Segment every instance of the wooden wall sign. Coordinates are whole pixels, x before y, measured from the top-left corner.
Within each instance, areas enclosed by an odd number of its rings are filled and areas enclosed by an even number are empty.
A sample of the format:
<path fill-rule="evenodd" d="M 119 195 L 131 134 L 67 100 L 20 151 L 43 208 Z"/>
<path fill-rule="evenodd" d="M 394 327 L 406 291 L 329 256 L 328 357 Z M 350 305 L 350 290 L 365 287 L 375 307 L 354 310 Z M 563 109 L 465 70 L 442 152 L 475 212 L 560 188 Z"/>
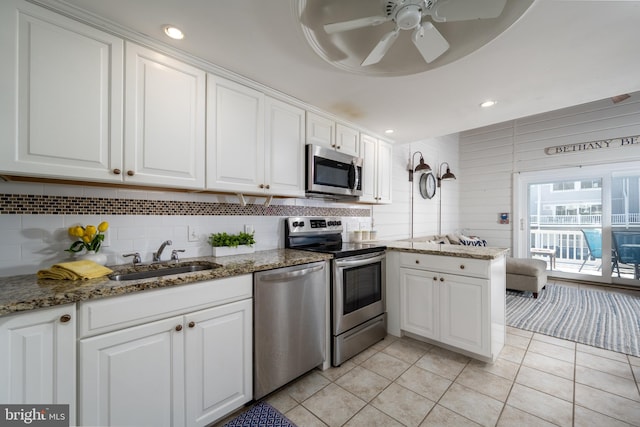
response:
<path fill-rule="evenodd" d="M 640 146 L 640 135 L 636 136 L 632 136 L 596 141 L 572 144 L 549 147 L 545 148 L 545 154 L 549 155 L 573 153 L 605 149 L 614 148 L 618 148 L 628 146 Z"/>

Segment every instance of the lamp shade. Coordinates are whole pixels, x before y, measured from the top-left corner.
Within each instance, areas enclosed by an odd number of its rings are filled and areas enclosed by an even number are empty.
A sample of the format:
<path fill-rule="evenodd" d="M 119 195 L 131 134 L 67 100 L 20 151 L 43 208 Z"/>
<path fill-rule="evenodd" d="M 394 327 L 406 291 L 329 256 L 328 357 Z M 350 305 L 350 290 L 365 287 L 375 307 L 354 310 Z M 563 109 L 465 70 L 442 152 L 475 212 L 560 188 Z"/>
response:
<path fill-rule="evenodd" d="M 447 167 L 446 172 L 442 175 L 441 179 L 443 180 L 456 179 L 456 176 L 451 172 L 449 167 Z"/>
<path fill-rule="evenodd" d="M 431 169 L 431 167 L 427 164 L 424 161 L 424 159 L 422 155 L 420 157 L 419 164 L 414 168 L 415 172 L 422 171 L 430 171 Z"/>

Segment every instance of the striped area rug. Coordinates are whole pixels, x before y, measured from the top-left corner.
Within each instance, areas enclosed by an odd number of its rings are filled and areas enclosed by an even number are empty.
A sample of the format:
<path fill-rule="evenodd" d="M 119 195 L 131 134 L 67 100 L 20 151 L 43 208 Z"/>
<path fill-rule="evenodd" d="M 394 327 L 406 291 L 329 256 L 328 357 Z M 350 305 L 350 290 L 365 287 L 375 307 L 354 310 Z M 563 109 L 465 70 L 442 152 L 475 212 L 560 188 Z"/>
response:
<path fill-rule="evenodd" d="M 538 299 L 531 298 L 530 293 L 507 291 L 506 302 L 506 315 L 507 325 L 618 352 L 640 357 L 640 298 L 620 293 L 592 290 L 586 290 L 573 287 L 551 284 L 547 284 L 546 288 L 540 293 Z"/>

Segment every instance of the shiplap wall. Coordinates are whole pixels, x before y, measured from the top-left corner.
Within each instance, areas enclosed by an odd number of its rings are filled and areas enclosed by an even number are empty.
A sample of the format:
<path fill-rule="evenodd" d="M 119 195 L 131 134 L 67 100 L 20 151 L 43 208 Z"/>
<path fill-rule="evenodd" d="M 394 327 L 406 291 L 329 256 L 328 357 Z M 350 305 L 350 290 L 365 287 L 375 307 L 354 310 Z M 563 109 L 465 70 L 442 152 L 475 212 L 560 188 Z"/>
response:
<path fill-rule="evenodd" d="M 453 173 L 457 176 L 458 170 L 458 134 L 420 141 L 409 144 L 395 145 L 393 149 L 392 171 L 393 179 L 392 185 L 393 195 L 393 203 L 389 205 L 375 205 L 372 209 L 372 215 L 379 239 L 408 239 L 411 234 L 411 190 L 414 197 L 414 237 L 437 234 L 438 228 L 438 216 L 440 188 L 432 199 L 423 199 L 420 195 L 418 187 L 420 174 L 415 174 L 413 185 L 408 181 L 408 173 L 407 168 L 410 154 L 420 151 L 424 156 L 425 161 L 433 170 L 433 174 L 437 177 L 437 168 L 443 162 L 448 162 Z M 442 205 L 443 216 L 442 233 L 458 231 L 459 193 L 460 184 L 458 180 L 443 182 Z M 419 155 L 415 155 L 416 165 L 419 160 Z"/>
<path fill-rule="evenodd" d="M 640 135 L 640 93 L 634 93 L 630 99 L 615 105 L 609 99 L 490 126 L 461 133 L 459 142 L 460 148 L 460 227 L 488 240 L 491 246 L 512 248 L 512 230 L 517 225 L 513 219 L 509 225 L 499 224 L 499 212 L 512 212 L 514 196 L 513 173 L 549 170 L 589 165 L 608 164 L 640 160 L 640 146 L 635 146 L 553 155 L 545 155 L 544 148 L 636 135 Z"/>

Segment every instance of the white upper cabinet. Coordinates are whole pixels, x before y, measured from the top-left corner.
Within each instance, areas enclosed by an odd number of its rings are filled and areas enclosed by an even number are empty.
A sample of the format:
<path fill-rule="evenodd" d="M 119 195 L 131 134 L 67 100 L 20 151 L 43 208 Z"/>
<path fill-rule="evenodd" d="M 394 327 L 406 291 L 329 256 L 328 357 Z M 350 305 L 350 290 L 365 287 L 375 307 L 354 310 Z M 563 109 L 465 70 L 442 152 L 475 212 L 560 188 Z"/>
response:
<path fill-rule="evenodd" d="M 126 49 L 126 89 L 125 100 L 126 110 L 125 125 L 124 180 L 128 183 L 202 189 L 205 181 L 205 91 L 206 73 L 201 70 L 143 47 L 127 42 Z"/>
<path fill-rule="evenodd" d="M 305 110 L 266 96 L 265 147 L 265 183 L 270 186 L 271 193 L 285 196 L 304 197 L 305 193 L 304 182 L 305 165 L 304 152 L 305 124 Z"/>
<path fill-rule="evenodd" d="M 328 148 L 334 149 L 353 156 L 359 156 L 359 131 L 325 117 L 307 111 L 306 122 L 306 144 L 314 144 Z"/>
<path fill-rule="evenodd" d="M 4 0 L 0 4 L 0 85 L 0 140 L 0 171 L 10 174 L 48 177 L 75 178 L 98 181 L 121 181 L 121 177 L 114 174 L 113 170 L 122 168 L 122 134 L 123 40 L 24 1 Z"/>
<path fill-rule="evenodd" d="M 336 125 L 336 150 L 340 151 L 346 154 L 354 156 L 359 156 L 359 132 L 354 129 L 338 123 Z"/>
<path fill-rule="evenodd" d="M 209 74 L 207 93 L 207 189 L 261 195 L 304 196 L 304 110 L 266 96 L 261 92 L 223 78 Z"/>
<path fill-rule="evenodd" d="M 335 122 L 325 117 L 309 112 L 307 112 L 306 119 L 306 144 L 313 144 L 329 148 L 335 148 Z"/>
<path fill-rule="evenodd" d="M 385 141 L 378 139 L 366 134 L 360 134 L 360 155 L 363 159 L 363 174 L 362 181 L 363 194 L 360 198 L 360 202 L 371 203 L 392 203 L 391 192 L 392 170 L 391 159 L 392 161 L 392 145 Z"/>
<path fill-rule="evenodd" d="M 208 73 L 207 98 L 207 189 L 238 192 L 258 192 L 265 189 L 264 176 L 264 94 L 258 91 Z"/>

